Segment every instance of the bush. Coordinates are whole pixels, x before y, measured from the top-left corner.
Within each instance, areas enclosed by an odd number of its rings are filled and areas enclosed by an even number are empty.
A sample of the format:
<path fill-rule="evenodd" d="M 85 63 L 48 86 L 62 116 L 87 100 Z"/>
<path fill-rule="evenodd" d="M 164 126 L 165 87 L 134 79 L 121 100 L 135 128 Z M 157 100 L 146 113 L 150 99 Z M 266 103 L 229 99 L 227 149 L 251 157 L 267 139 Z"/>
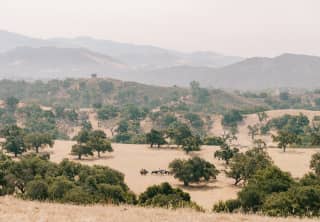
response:
<path fill-rule="evenodd" d="M 102 202 L 117 204 L 126 202 L 126 198 L 125 193 L 121 187 L 117 185 L 104 184 L 100 184 L 97 188 L 98 188 L 98 192 L 100 196 L 100 198 L 104 201 Z"/>
<path fill-rule="evenodd" d="M 200 207 L 195 204 L 196 203 L 191 202 L 190 196 L 189 194 L 182 191 L 181 189 L 177 188 L 172 188 L 172 186 L 168 183 L 166 182 L 159 185 L 155 185 L 147 188 L 147 190 L 140 195 L 138 203 L 143 206 L 163 207 L 166 208 L 174 208 L 191 207 L 200 210 Z"/>
<path fill-rule="evenodd" d="M 82 188 L 80 187 L 76 187 L 66 192 L 66 193 L 63 198 L 63 201 L 75 204 L 91 204 L 95 202 L 93 196 L 92 196 Z"/>
<path fill-rule="evenodd" d="M 49 198 L 52 200 L 60 200 L 64 197 L 67 192 L 73 188 L 74 188 L 74 184 L 65 177 L 58 177 L 49 187 Z"/>
<path fill-rule="evenodd" d="M 320 216 L 320 185 L 317 186 L 300 186 L 294 187 L 287 191 L 288 192 L 284 192 L 277 194 L 273 194 L 267 197 L 263 205 L 262 210 L 264 213 L 270 216 L 288 216 L 292 215 L 303 216 Z"/>
<path fill-rule="evenodd" d="M 241 114 L 239 110 L 232 110 L 228 112 L 223 115 L 222 124 L 225 126 L 232 127 L 237 126 L 237 123 L 242 121 L 243 120 L 243 116 Z"/>
<path fill-rule="evenodd" d="M 217 137 L 214 136 L 210 137 L 206 137 L 203 142 L 205 146 L 206 145 L 221 146 L 225 142 L 223 138 L 221 137 Z"/>
<path fill-rule="evenodd" d="M 218 203 L 213 206 L 213 211 L 216 212 L 232 213 L 233 212 L 241 207 L 241 204 L 239 200 L 235 199 L 231 199 L 224 202 L 223 201 L 219 201 Z"/>
<path fill-rule="evenodd" d="M 26 187 L 26 191 L 25 195 L 32 200 L 45 200 L 48 196 L 48 185 L 45 181 L 41 180 L 35 180 L 29 182 Z"/>

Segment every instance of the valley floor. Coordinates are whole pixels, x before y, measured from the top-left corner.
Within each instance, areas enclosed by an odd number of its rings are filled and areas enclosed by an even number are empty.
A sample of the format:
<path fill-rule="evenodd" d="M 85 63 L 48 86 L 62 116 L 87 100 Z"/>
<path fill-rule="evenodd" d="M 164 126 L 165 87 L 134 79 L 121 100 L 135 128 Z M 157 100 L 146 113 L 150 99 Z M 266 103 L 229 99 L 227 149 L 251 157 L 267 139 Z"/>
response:
<path fill-rule="evenodd" d="M 71 147 L 75 143 L 72 141 L 56 141 L 53 149 L 50 149 L 51 153 L 50 159 L 55 162 L 59 162 L 64 158 L 79 162 L 83 164 L 94 165 L 102 165 L 111 167 L 125 174 L 125 181 L 133 192 L 137 194 L 145 191 L 147 187 L 164 182 L 168 182 L 176 187 L 180 187 L 191 195 L 191 199 L 206 209 L 211 209 L 214 203 L 216 203 L 220 200 L 226 200 L 235 198 L 240 188 L 233 185 L 234 180 L 226 177 L 224 173 L 225 167 L 224 162 L 218 160 L 213 157 L 214 152 L 220 147 L 210 146 L 203 146 L 201 151 L 192 153 L 187 156 L 183 151 L 169 148 L 151 148 L 147 145 L 117 144 L 113 144 L 114 152 L 103 154 L 99 160 L 97 156 L 91 157 L 86 157 L 82 160 L 78 161 L 75 156 L 70 156 Z M 166 169 L 171 161 L 177 158 L 188 158 L 194 155 L 199 156 L 213 163 L 221 172 L 218 176 L 216 181 L 205 184 L 187 187 L 183 187 L 181 182 L 170 176 L 151 175 L 141 176 L 139 172 L 142 167 L 149 171 L 161 169 Z M 279 166 L 282 170 L 290 172 L 295 177 L 300 177 L 309 171 L 309 166 L 311 155 L 320 149 L 289 149 L 284 154 L 281 149 L 275 148 L 266 149 L 276 165 Z M 245 151 L 246 147 L 240 150 Z"/>

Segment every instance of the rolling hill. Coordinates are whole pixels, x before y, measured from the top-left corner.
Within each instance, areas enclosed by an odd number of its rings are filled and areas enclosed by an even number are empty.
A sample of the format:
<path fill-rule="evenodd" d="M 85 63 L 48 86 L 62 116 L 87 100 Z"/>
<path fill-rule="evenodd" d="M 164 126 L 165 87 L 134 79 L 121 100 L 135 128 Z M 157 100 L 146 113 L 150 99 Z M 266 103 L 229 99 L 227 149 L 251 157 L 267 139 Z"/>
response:
<path fill-rule="evenodd" d="M 280 88 L 284 87 L 293 88 L 315 88 L 320 87 L 320 57 L 304 55 L 284 54 L 277 57 L 271 58 L 250 58 L 234 64 L 220 68 L 197 67 L 183 66 L 173 67 L 148 71 L 140 74 L 139 78 L 146 83 L 166 85 L 187 85 L 193 80 L 197 80 L 204 86 L 209 87 L 230 89 L 251 90 L 256 90 L 272 88 Z"/>
<path fill-rule="evenodd" d="M 1 69 L 0 73 L 0 77 L 4 78 L 25 79 L 46 79 L 70 77 L 79 77 L 88 76 L 94 72 L 102 72 L 108 74 L 108 72 L 117 73 L 124 71 L 128 69 L 128 66 L 110 57 L 81 48 L 67 48 L 45 47 L 34 48 L 28 47 L 19 47 L 7 52 L 0 54 L 0 65 Z"/>

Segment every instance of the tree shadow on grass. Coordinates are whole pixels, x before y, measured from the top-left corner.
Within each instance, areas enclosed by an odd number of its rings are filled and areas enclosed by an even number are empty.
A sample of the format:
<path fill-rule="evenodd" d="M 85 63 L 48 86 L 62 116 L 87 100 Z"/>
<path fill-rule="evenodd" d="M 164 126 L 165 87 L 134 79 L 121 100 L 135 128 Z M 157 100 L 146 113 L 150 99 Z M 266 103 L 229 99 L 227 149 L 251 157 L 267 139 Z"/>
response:
<path fill-rule="evenodd" d="M 84 162 L 90 162 L 94 161 L 103 160 L 113 159 L 115 157 L 111 155 L 107 155 L 109 156 L 101 156 L 100 158 L 96 156 L 92 157 L 82 157 L 82 159 L 80 160 L 76 157 L 72 158 L 72 160 Z"/>
<path fill-rule="evenodd" d="M 190 191 L 206 191 L 216 189 L 220 189 L 221 187 L 216 185 L 208 184 L 200 183 L 202 184 L 192 184 L 188 186 L 185 186 L 181 184 L 176 186 L 178 187 L 185 190 Z"/>

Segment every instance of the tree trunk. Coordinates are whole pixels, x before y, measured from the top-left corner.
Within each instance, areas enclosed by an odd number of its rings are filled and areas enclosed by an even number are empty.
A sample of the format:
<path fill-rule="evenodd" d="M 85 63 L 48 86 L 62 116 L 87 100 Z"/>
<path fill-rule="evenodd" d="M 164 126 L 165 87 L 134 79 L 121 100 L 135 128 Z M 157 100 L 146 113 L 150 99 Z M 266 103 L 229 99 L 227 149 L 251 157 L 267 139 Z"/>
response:
<path fill-rule="evenodd" d="M 184 186 L 188 186 L 190 184 L 186 181 L 184 181 Z"/>
<path fill-rule="evenodd" d="M 286 152 L 286 146 L 283 147 L 283 152 Z"/>
<path fill-rule="evenodd" d="M 15 151 L 14 156 L 17 157 L 18 153 L 16 152 Z"/>
<path fill-rule="evenodd" d="M 36 153 L 39 153 L 39 147 L 35 147 L 36 149 Z"/>
<path fill-rule="evenodd" d="M 100 151 L 98 151 L 98 158 L 100 158 Z"/>
<path fill-rule="evenodd" d="M 81 160 L 81 154 L 78 154 L 78 159 Z"/>

